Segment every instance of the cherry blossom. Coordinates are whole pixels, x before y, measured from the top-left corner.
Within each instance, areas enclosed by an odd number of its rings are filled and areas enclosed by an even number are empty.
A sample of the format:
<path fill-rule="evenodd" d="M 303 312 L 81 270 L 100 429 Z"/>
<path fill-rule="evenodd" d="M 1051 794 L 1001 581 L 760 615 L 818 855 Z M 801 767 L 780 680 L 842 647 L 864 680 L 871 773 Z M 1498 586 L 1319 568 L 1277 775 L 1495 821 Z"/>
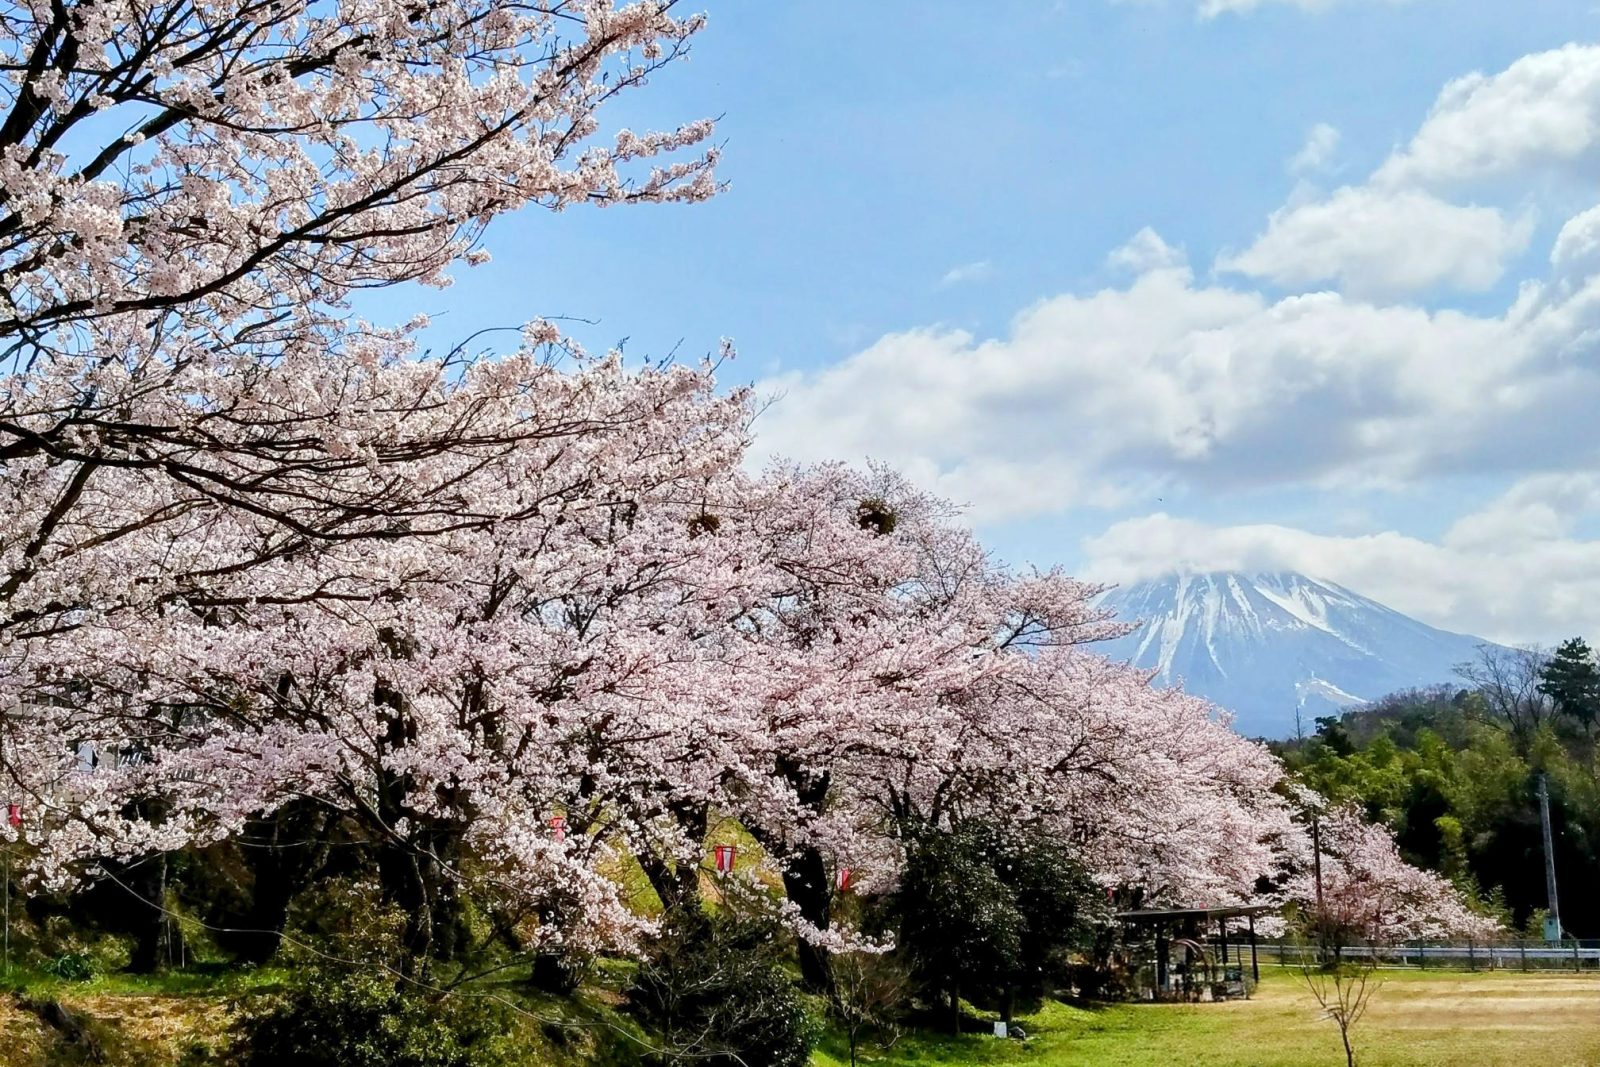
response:
<path fill-rule="evenodd" d="M 707 838 L 724 818 L 753 834 L 780 877 L 808 979 L 824 976 L 827 952 L 866 943 L 833 920 L 838 869 L 864 894 L 892 887 L 907 827 L 977 817 L 1040 825 L 1072 844 L 1105 885 L 1145 902 L 1212 903 L 1305 896 L 1306 841 L 1275 760 L 1231 731 L 1221 711 L 1096 654 L 1093 642 L 1124 632 L 1095 602 L 1102 588 L 1057 571 L 1017 571 L 992 558 L 954 509 L 887 470 L 779 464 L 757 475 L 744 468 L 753 409 L 745 392 L 718 388 L 713 365 L 626 368 L 618 355 L 591 356 L 544 319 L 528 322 L 515 352 L 417 353 L 422 320 L 379 328 L 349 313 L 358 290 L 407 282 L 441 285 L 491 252 L 493 220 L 518 208 L 698 201 L 718 191 L 710 122 L 648 132 L 602 126 L 606 104 L 682 57 L 703 21 L 659 0 L 518 5 L 489 0 L 168 4 L 122 1 L 57 8 L 21 4 L 0 12 L 12 80 L 0 86 L 0 784 L 28 817 L 0 834 L 28 842 L 32 877 L 59 888 L 102 876 L 104 864 L 224 840 L 291 804 L 332 812 L 368 841 L 384 893 L 407 909 L 410 958 L 423 967 L 459 893 L 480 892 L 540 946 L 574 951 L 632 947 L 649 927 L 615 872 L 636 860 L 667 906 L 695 900 Z M 1360 907 L 1381 886 L 1385 924 L 1469 921 L 1444 884 L 1403 866 L 1381 831 L 1330 815 L 1324 894 Z"/>

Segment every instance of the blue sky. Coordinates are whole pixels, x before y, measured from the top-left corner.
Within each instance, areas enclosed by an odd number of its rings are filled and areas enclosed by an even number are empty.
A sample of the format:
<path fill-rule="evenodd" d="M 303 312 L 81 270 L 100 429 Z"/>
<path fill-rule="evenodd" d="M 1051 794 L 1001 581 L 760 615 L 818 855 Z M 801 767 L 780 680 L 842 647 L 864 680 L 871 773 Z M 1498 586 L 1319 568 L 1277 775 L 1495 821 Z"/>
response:
<path fill-rule="evenodd" d="M 630 355 L 703 354 L 731 335 L 742 353 L 723 377 L 784 398 L 757 422 L 758 448 L 811 458 L 886 458 L 971 508 L 972 520 L 1003 557 L 1126 581 L 1170 567 L 1292 567 L 1335 579 L 1437 624 L 1503 640 L 1546 642 L 1600 627 L 1600 433 L 1589 414 L 1600 400 L 1600 214 L 1600 99 L 1600 14 L 1586 3 L 1549 0 L 1096 0 L 834 4 L 707 0 L 710 19 L 689 63 L 668 70 L 608 117 L 638 130 L 718 114 L 728 192 L 706 205 L 515 215 L 489 231 L 490 264 L 460 271 L 451 290 L 395 292 L 362 309 L 381 319 L 427 310 L 441 341 L 538 315 L 582 317 L 573 331 L 594 348 L 626 340 Z"/>

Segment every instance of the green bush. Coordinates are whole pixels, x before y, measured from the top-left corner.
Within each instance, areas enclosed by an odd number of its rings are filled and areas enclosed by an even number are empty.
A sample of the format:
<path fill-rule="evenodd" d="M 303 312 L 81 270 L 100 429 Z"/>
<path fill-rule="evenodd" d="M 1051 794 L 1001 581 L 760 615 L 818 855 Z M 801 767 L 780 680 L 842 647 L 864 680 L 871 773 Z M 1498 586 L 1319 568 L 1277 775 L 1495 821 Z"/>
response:
<path fill-rule="evenodd" d="M 66 953 L 50 960 L 42 967 L 46 973 L 66 981 L 83 982 L 94 978 L 96 971 L 94 962 L 89 956 L 79 953 Z"/>
<path fill-rule="evenodd" d="M 952 1026 L 960 1027 L 960 1000 L 997 1010 L 1008 1020 L 1015 1010 L 1031 1010 L 1051 988 L 1071 980 L 1074 957 L 1091 947 L 1106 918 L 1105 898 L 1069 847 L 1037 830 L 971 820 L 954 827 L 915 826 L 906 833 L 906 864 L 898 886 L 879 919 L 895 932 L 898 949 L 929 1004 L 940 1004 Z"/>
<path fill-rule="evenodd" d="M 710 1067 L 736 1067 L 759 1064 L 765 1067 L 805 1067 L 821 1030 L 818 1014 L 793 980 L 787 966 L 788 944 L 782 925 L 763 893 L 730 880 L 724 905 L 714 916 L 698 909 L 669 913 L 651 953 L 640 965 L 629 991 L 630 1010 L 655 1035 L 661 1050 L 649 1063 L 670 1064 L 687 1055 Z"/>
<path fill-rule="evenodd" d="M 272 997 L 265 1008 L 243 1018 L 238 1027 L 236 1060 L 240 1067 L 277 1067 L 286 1063 L 304 1067 L 497 1067 L 508 1062 L 510 1022 L 504 1009 L 495 1002 L 467 995 L 439 995 L 399 981 L 382 968 L 317 967 L 300 971 L 289 988 Z"/>
<path fill-rule="evenodd" d="M 264 998 L 237 1024 L 232 1058 L 239 1067 L 273 1067 L 289 1063 L 300 1067 L 496 1067 L 507 1062 L 512 1028 L 509 1009 L 497 1001 L 465 991 L 447 992 L 399 977 L 407 962 L 400 943 L 405 918 L 397 908 L 374 906 L 375 888 L 362 882 L 342 881 L 327 883 L 315 897 L 319 929 L 299 932 L 322 946 L 315 950 L 296 943 L 283 955 L 294 971 L 285 989 Z"/>

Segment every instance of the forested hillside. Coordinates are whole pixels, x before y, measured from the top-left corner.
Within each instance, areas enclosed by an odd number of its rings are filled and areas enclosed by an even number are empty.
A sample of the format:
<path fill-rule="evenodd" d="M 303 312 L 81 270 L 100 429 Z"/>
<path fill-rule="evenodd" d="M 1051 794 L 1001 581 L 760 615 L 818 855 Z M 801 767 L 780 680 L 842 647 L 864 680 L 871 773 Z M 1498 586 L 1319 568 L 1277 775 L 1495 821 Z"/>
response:
<path fill-rule="evenodd" d="M 1549 793 L 1562 924 L 1571 936 L 1600 938 L 1600 780 L 1597 775 L 1595 669 L 1587 646 L 1574 640 L 1550 657 L 1524 650 L 1483 649 L 1475 662 L 1463 665 L 1461 685 L 1396 693 L 1362 709 L 1316 720 L 1316 734 L 1273 745 L 1294 773 L 1328 797 L 1360 803 L 1369 816 L 1390 825 L 1406 858 L 1446 875 L 1503 910 L 1509 922 L 1538 936 L 1547 902 L 1538 795 L 1538 777 L 1544 775 Z"/>

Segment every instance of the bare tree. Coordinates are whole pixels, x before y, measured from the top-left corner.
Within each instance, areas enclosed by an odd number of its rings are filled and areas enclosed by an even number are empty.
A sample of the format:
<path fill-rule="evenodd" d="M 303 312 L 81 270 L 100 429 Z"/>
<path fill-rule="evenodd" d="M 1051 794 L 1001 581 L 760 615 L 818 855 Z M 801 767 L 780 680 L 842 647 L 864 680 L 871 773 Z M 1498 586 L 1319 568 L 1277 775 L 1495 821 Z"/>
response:
<path fill-rule="evenodd" d="M 1476 658 L 1456 667 L 1456 674 L 1474 687 L 1472 710 L 1483 719 L 1508 729 L 1519 751 L 1525 753 L 1539 727 L 1554 714 L 1554 706 L 1549 696 L 1541 691 L 1542 672 L 1549 655 L 1537 647 L 1508 648 L 1490 644 L 1478 645 Z"/>
<path fill-rule="evenodd" d="M 851 1067 L 856 1067 L 862 1038 L 870 1031 L 876 1030 L 883 1038 L 881 1044 L 887 1048 L 901 1035 L 896 1012 L 903 1003 L 909 987 L 909 978 L 903 967 L 892 957 L 882 953 L 852 952 L 834 955 L 830 972 L 834 985 L 834 1008 L 848 1041 Z"/>
<path fill-rule="evenodd" d="M 1301 975 L 1324 1016 L 1338 1026 L 1347 1067 L 1356 1067 L 1357 1059 L 1351 1035 L 1365 1015 L 1372 998 L 1383 983 L 1375 977 L 1377 957 L 1375 952 L 1358 960 L 1326 965 L 1305 962 L 1302 953 Z"/>

